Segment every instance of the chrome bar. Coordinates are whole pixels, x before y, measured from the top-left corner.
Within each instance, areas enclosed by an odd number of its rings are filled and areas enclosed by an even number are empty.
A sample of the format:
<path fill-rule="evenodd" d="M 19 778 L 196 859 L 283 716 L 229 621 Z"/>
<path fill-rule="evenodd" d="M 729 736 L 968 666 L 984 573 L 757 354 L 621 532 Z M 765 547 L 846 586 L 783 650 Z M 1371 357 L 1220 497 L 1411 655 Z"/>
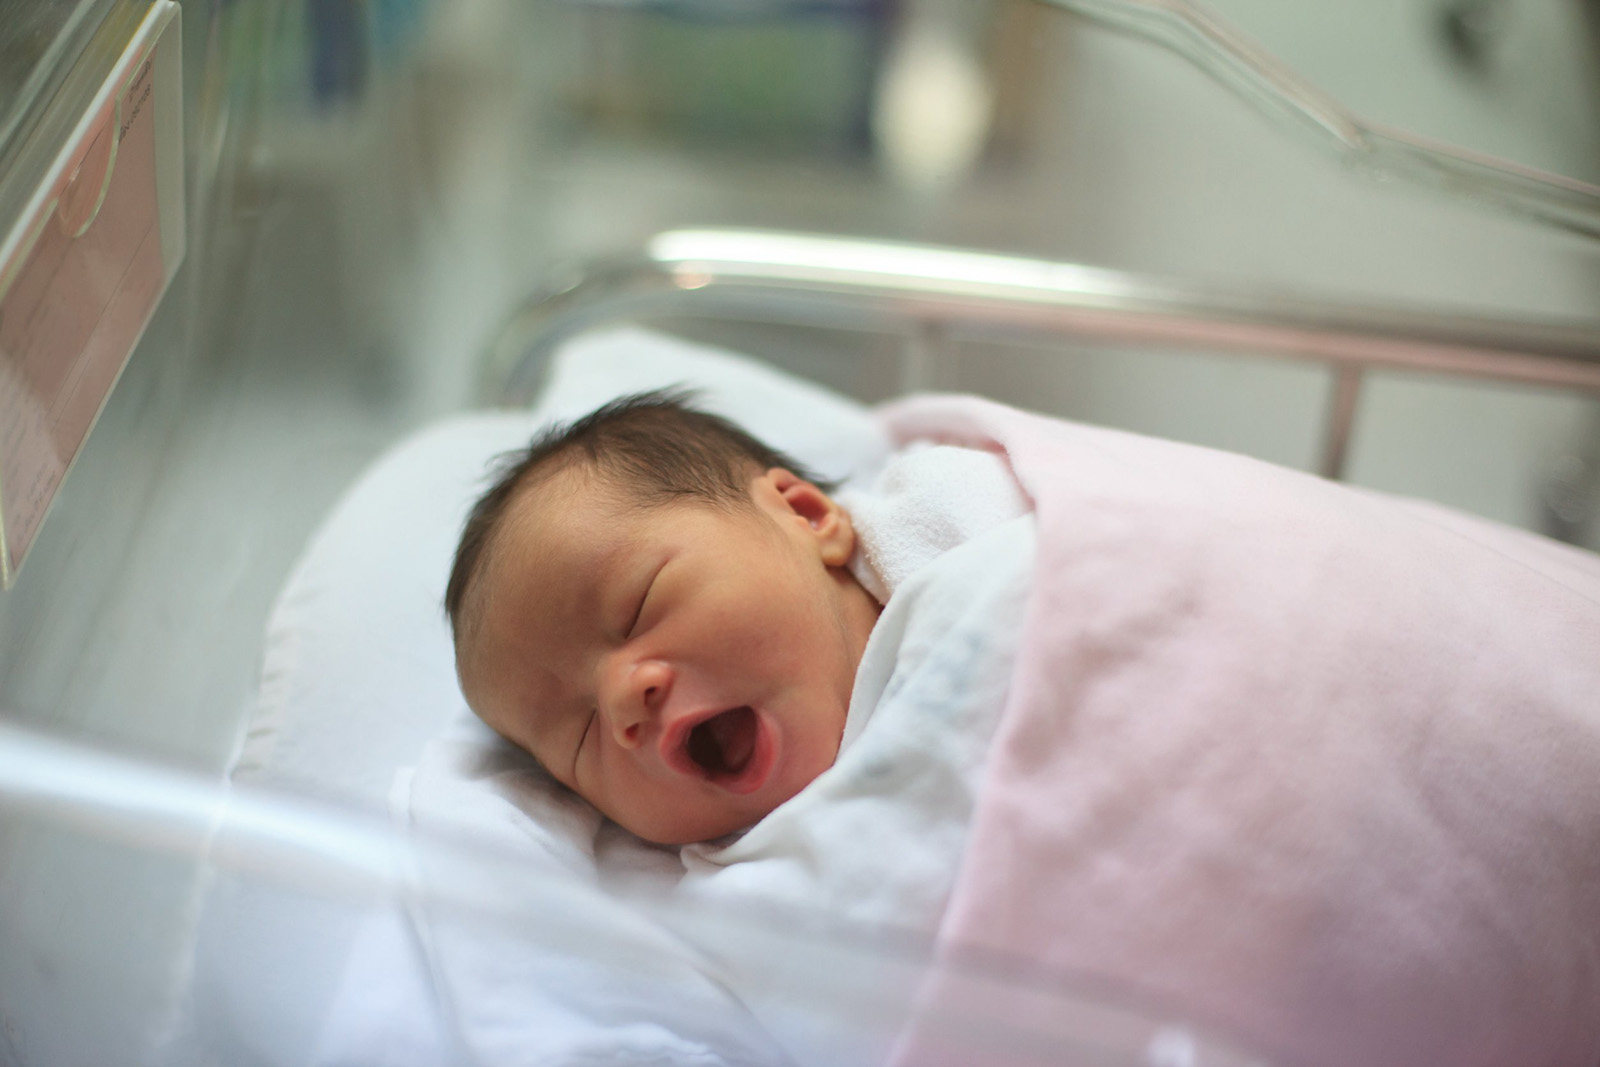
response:
<path fill-rule="evenodd" d="M 1600 392 L 1600 320 L 1542 321 L 1465 316 L 1441 311 L 1336 304 L 1149 277 L 1077 264 L 921 245 L 767 231 L 705 229 L 664 232 L 650 241 L 642 255 L 593 264 L 561 291 L 532 298 L 513 314 L 495 343 L 485 373 L 485 400 L 515 404 L 532 398 L 547 355 L 566 338 L 593 327 L 634 318 L 685 315 L 909 333 L 935 328 L 959 336 L 1025 340 L 1093 340 L 1311 359 L 1332 365 L 1445 373 Z"/>
<path fill-rule="evenodd" d="M 1362 369 L 1354 364 L 1338 367 L 1335 372 L 1324 436 L 1323 458 L 1320 472 L 1325 478 L 1341 480 L 1345 472 L 1355 416 L 1359 402 L 1363 375 Z"/>

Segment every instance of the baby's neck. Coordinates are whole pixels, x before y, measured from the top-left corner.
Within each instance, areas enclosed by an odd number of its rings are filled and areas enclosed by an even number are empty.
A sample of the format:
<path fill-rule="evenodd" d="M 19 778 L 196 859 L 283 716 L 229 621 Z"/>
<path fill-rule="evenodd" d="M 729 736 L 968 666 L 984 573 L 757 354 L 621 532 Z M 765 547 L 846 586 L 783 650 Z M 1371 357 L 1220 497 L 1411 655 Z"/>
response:
<path fill-rule="evenodd" d="M 859 667 L 867 642 L 883 607 L 861 584 L 847 567 L 830 568 L 830 574 L 835 582 L 841 626 L 852 663 Z"/>

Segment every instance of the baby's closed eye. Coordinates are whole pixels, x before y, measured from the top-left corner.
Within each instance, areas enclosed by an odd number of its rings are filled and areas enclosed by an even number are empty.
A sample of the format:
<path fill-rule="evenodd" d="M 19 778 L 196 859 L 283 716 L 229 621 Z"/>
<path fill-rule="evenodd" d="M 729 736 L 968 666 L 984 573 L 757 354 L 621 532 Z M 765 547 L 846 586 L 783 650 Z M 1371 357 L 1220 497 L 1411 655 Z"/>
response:
<path fill-rule="evenodd" d="M 645 610 L 664 565 L 654 571 L 645 585 L 639 597 L 631 619 L 625 633 L 626 638 L 630 639 L 634 637 L 640 628 L 645 616 Z"/>
<path fill-rule="evenodd" d="M 632 638 L 638 629 L 640 621 L 643 616 L 644 606 L 648 599 L 650 589 L 653 585 L 653 581 L 645 589 L 639 598 L 625 632 L 626 638 Z"/>

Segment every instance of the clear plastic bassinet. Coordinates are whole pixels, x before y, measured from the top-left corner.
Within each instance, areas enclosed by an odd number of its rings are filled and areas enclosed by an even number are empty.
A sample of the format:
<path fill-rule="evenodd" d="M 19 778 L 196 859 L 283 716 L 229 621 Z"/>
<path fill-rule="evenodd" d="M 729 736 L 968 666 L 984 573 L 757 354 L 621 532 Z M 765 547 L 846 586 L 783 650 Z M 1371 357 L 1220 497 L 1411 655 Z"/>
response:
<path fill-rule="evenodd" d="M 529 1033 L 508 1029 L 506 1062 L 702 1062 L 863 1062 L 892 1057 L 910 1025 L 954 1062 L 1202 1065 L 1270 1062 L 1213 1021 L 1102 979 L 938 944 L 929 930 L 864 924 L 785 904 L 713 909 L 623 884 L 600 889 L 528 871 L 489 844 L 405 829 L 394 796 L 442 719 L 287 722 L 283 710 L 376 703 L 351 687 L 449 654 L 362 645 L 405 554 L 366 546 L 373 515 L 522 426 L 556 351 L 600 328 L 632 323 L 740 350 L 867 403 L 925 388 L 982 392 L 1027 408 L 1231 449 L 1595 545 L 1600 456 L 1595 28 L 1588 6 L 1371 5 L 1370 18 L 1219 4 L 1261 47 L 1208 11 L 1173 2 L 496 3 L 213 0 L 182 6 L 183 261 L 55 499 L 0 615 L 0 1063 L 469 1063 L 491 1058 L 462 1035 L 429 931 L 466 929 L 515 960 L 557 960 L 562 1005 L 529 1007 Z M 148 0 L 83 0 L 0 14 L 0 223 L 10 230 L 46 165 L 153 4 Z M 765 976 L 759 1019 L 723 980 L 732 971 Z M 594 1029 L 629 1041 L 588 1045 L 570 1004 L 596 1004 Z M 364 566 L 357 596 L 341 599 L 323 581 Z M 920 1009 L 930 981 L 968 1012 Z M 539 1027 L 568 1055 L 541 1060 Z"/>

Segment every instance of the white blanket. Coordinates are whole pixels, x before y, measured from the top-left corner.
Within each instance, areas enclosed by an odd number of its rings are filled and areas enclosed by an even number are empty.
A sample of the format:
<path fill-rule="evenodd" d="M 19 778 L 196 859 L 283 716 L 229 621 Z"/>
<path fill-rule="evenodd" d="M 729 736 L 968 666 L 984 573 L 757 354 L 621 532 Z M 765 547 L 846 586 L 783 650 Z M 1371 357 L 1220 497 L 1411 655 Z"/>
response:
<path fill-rule="evenodd" d="M 507 930 L 423 905 L 413 917 L 458 1040 L 477 1060 L 495 1064 L 648 1063 L 654 1064 L 881 1063 L 901 1020 L 876 1014 L 847 1019 L 834 1004 L 795 1002 L 805 976 L 783 973 L 794 961 L 714 932 L 697 944 L 667 932 L 602 887 L 609 878 L 674 893 L 698 906 L 749 916 L 763 908 L 931 932 L 941 915 L 964 846 L 989 739 L 1008 684 L 1034 552 L 1032 518 L 996 525 L 902 579 L 868 643 L 852 699 L 851 720 L 864 722 L 833 768 L 730 845 L 691 847 L 679 855 L 631 839 L 549 781 L 531 762 L 469 719 L 430 746 L 409 782 L 409 824 L 424 835 L 474 835 L 516 859 L 527 880 L 478 890 L 499 894 L 530 920 L 523 930 Z M 418 878 L 445 883 L 454 876 L 422 855 Z"/>

